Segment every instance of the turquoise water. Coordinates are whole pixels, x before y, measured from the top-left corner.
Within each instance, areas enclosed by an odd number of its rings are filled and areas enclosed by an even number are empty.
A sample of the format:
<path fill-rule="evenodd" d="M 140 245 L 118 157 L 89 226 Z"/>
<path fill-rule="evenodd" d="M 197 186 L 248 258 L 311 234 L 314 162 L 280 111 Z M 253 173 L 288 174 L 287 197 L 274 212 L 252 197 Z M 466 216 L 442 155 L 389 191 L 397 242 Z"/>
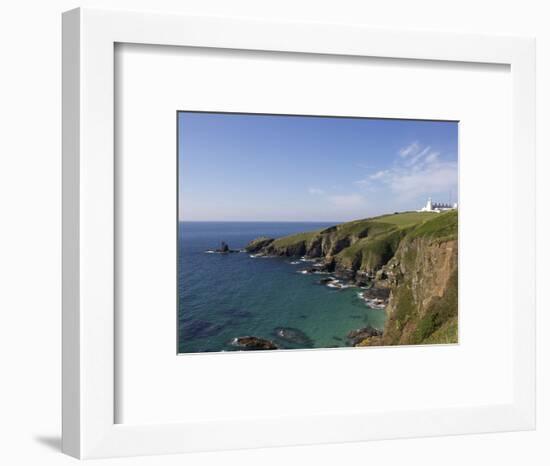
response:
<path fill-rule="evenodd" d="M 232 249 L 241 249 L 251 240 L 260 236 L 277 237 L 299 232 L 319 229 L 333 225 L 328 223 L 210 222 L 181 222 L 179 226 L 178 289 L 178 352 L 206 352 L 236 350 L 230 343 L 234 337 L 251 335 L 272 340 L 282 348 L 321 348 L 346 346 L 346 335 L 351 330 L 370 325 L 379 329 L 383 328 L 385 317 L 384 310 L 371 309 L 356 296 L 360 288 L 332 289 L 318 283 L 324 275 L 302 274 L 298 273 L 311 265 L 307 263 L 291 264 L 298 258 L 252 258 L 248 253 L 208 254 L 206 250 L 219 247 L 220 241 L 226 241 Z M 289 327 L 301 330 L 308 338 L 307 344 L 294 344 L 277 339 L 275 332 L 276 327 Z"/>

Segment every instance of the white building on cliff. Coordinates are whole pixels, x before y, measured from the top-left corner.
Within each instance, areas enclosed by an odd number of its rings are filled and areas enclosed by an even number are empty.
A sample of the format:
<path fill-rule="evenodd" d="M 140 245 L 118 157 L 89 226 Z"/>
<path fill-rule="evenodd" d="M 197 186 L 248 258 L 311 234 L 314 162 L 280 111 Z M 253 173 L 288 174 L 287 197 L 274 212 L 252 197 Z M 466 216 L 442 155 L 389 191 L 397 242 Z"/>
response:
<path fill-rule="evenodd" d="M 448 203 L 433 203 L 431 197 L 429 197 L 425 206 L 424 206 L 416 212 L 432 212 L 439 213 L 445 211 L 456 209 L 459 207 L 457 203 L 452 204 Z"/>

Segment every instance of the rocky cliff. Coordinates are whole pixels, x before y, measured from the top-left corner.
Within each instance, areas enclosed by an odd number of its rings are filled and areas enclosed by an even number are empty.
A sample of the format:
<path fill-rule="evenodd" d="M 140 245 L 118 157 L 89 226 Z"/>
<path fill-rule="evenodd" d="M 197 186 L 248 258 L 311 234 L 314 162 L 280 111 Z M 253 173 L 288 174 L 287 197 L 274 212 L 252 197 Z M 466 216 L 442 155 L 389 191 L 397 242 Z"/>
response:
<path fill-rule="evenodd" d="M 356 343 L 360 346 L 371 345 L 419 344 L 438 343 L 457 343 L 458 335 L 458 216 L 457 210 L 439 214 L 411 212 L 384 216 L 340 224 L 323 230 L 308 232 L 276 239 L 268 238 L 258 238 L 247 245 L 246 250 L 255 254 L 286 256 L 302 256 L 319 259 L 322 268 L 359 285 L 370 287 L 371 292 L 384 289 L 389 290 L 386 324 L 382 335 L 374 335 Z"/>

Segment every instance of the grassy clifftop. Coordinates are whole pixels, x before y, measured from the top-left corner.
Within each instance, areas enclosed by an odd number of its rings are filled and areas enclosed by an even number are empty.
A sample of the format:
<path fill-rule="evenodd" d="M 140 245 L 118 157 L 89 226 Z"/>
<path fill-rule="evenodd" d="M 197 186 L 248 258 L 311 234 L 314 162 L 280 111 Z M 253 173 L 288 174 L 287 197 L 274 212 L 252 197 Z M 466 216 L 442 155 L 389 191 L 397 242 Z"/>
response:
<path fill-rule="evenodd" d="M 259 238 L 248 245 L 246 249 L 250 252 L 286 256 L 305 256 L 333 261 L 336 268 L 374 272 L 391 259 L 405 236 L 416 237 L 450 238 L 456 235 L 457 211 L 451 211 L 446 213 L 438 214 L 426 212 L 409 212 L 387 215 L 343 223 L 326 229 L 296 234 L 276 239 Z"/>

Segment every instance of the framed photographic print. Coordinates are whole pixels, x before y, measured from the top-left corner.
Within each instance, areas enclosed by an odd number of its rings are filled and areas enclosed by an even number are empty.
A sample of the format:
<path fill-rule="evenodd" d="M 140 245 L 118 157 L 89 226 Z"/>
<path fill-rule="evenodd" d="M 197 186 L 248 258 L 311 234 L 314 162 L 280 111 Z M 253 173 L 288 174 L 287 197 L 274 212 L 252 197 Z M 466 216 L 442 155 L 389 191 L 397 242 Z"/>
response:
<path fill-rule="evenodd" d="M 80 9 L 63 14 L 63 451 L 81 458 L 152 454 L 530 429 L 534 428 L 534 313 L 534 44 L 532 39 L 372 29 L 312 23 L 292 23 Z"/>

